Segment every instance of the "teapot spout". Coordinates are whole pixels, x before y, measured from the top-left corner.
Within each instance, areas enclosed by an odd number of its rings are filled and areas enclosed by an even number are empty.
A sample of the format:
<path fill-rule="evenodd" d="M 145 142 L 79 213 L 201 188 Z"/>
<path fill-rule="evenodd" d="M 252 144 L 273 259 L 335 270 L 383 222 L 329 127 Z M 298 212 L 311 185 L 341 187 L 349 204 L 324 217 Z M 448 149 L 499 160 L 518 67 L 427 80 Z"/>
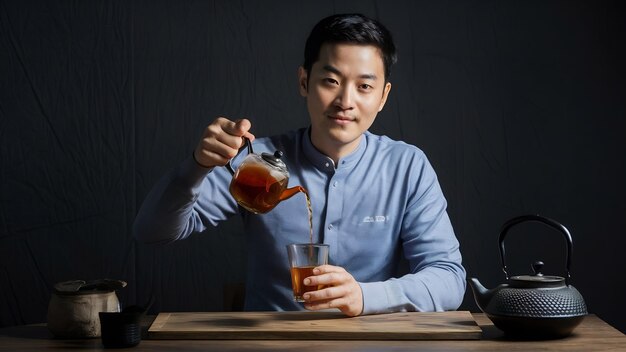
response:
<path fill-rule="evenodd" d="M 493 296 L 494 290 L 490 290 L 486 288 L 481 284 L 477 278 L 469 278 L 468 281 L 470 287 L 471 287 L 476 303 L 480 309 L 484 312 L 486 308 Z"/>
<path fill-rule="evenodd" d="M 301 192 L 308 196 L 308 194 L 304 188 L 300 186 L 294 186 L 296 187 L 289 188 L 284 190 L 281 194 L 278 201 L 282 201 L 290 198 L 296 194 Z"/>

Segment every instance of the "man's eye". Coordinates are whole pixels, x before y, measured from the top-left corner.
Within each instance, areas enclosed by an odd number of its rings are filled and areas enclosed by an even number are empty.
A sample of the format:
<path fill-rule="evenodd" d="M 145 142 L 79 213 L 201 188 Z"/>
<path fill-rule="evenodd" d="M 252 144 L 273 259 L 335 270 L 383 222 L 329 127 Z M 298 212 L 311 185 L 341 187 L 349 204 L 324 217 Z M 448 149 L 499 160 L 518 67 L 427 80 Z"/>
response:
<path fill-rule="evenodd" d="M 328 84 L 331 84 L 335 85 L 339 83 L 335 80 L 336 79 L 331 78 L 324 78 L 324 82 Z"/>
<path fill-rule="evenodd" d="M 371 85 L 367 84 L 361 84 L 359 87 L 360 89 L 365 90 L 370 90 L 374 88 Z"/>

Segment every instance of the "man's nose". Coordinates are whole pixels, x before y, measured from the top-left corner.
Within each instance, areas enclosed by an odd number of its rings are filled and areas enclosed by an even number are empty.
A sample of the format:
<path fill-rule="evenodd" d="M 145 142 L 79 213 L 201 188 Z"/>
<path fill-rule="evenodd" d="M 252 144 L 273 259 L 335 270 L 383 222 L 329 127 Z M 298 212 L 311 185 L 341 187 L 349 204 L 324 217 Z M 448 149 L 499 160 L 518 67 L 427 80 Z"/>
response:
<path fill-rule="evenodd" d="M 353 108 L 354 102 L 354 91 L 349 86 L 345 86 L 340 89 L 337 95 L 335 101 L 336 106 L 343 110 L 348 110 Z"/>

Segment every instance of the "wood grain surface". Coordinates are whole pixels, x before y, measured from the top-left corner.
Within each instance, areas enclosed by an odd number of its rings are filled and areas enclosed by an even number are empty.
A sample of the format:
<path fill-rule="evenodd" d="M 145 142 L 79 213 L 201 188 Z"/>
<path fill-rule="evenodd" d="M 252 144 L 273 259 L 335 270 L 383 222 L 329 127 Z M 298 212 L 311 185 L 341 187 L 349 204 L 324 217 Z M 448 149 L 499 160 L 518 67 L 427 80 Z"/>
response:
<path fill-rule="evenodd" d="M 541 351 L 568 352 L 625 352 L 626 336 L 616 329 L 594 315 L 588 315 L 569 337 L 553 340 L 522 340 L 507 338 L 483 313 L 473 313 L 472 315 L 482 330 L 482 337 L 478 340 L 301 340 L 291 339 L 287 340 L 267 339 L 251 340 L 247 339 L 237 340 L 184 340 L 148 339 L 148 329 L 157 317 L 148 315 L 142 323 L 142 342 L 131 350 L 136 351 L 191 351 L 214 352 L 288 351 L 311 352 L 373 352 L 431 352 L 435 351 L 458 352 L 494 352 L 498 351 L 515 352 Z M 35 324 L 0 328 L 0 351 L 65 351 L 70 350 L 75 352 L 88 351 L 111 351 L 103 347 L 100 339 L 77 339 L 67 340 L 54 338 L 45 324 Z"/>
<path fill-rule="evenodd" d="M 374 315 L 356 317 L 348 317 L 338 312 L 192 312 L 160 313 L 148 330 L 148 338 L 153 339 L 308 339 L 325 340 L 441 340 L 480 339 L 482 331 L 468 311 L 452 311 L 450 312 L 426 313 L 417 312 Z"/>

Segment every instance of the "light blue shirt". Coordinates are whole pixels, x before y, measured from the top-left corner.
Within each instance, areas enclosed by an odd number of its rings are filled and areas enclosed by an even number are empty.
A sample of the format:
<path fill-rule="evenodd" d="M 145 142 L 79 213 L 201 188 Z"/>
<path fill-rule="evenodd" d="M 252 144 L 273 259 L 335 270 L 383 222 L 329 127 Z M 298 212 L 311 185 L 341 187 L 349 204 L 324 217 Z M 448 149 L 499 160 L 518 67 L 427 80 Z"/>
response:
<path fill-rule="evenodd" d="M 314 241 L 330 244 L 329 263 L 346 269 L 359 283 L 363 291 L 364 314 L 404 311 L 432 311 L 455 310 L 461 304 L 465 290 L 465 275 L 458 243 L 446 211 L 447 204 L 434 171 L 423 152 L 414 146 L 365 132 L 356 150 L 336 164 L 312 145 L 307 128 L 282 135 L 256 139 L 253 143 L 254 153 L 281 151 L 290 174 L 289 187 L 300 185 L 307 190 L 312 200 Z M 146 199 L 135 221 L 135 237 L 145 243 L 169 242 L 184 238 L 218 224 L 229 217 L 240 214 L 244 223 L 248 257 L 245 310 L 304 310 L 302 305 L 293 299 L 286 249 L 287 243 L 309 243 L 309 224 L 305 196 L 300 193 L 280 203 L 267 214 L 256 215 L 240 208 L 228 191 L 231 175 L 223 166 L 211 170 L 198 166 L 191 157 L 158 182 Z M 245 155 L 245 151 L 232 162 L 235 168 Z M 398 272 L 402 262 L 408 265 L 404 273 Z"/>

